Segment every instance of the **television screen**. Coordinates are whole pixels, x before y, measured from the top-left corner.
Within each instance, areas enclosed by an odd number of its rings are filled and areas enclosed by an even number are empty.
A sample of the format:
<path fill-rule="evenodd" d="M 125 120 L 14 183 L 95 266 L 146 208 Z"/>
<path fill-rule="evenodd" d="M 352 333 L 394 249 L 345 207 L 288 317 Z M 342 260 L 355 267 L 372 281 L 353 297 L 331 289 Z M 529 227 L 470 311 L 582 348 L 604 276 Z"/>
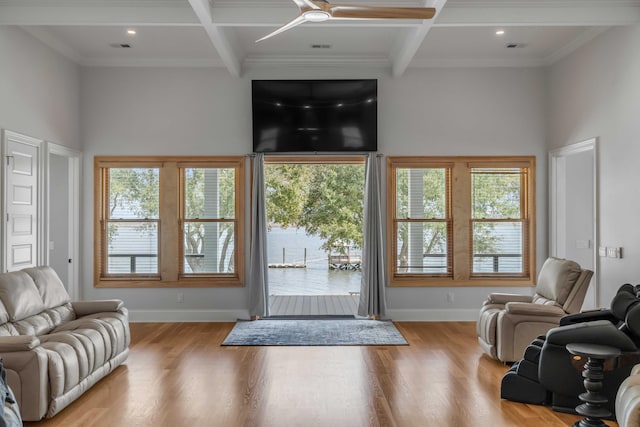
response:
<path fill-rule="evenodd" d="M 331 152 L 354 151 L 377 151 L 377 80 L 253 80 L 252 88 L 253 152 Z"/>

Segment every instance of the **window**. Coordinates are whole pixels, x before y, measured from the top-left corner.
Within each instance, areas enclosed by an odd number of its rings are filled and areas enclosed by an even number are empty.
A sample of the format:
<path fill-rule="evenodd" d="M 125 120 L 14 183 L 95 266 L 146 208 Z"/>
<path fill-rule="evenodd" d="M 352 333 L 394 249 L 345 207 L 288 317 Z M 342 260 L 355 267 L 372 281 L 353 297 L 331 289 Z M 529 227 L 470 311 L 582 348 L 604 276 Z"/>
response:
<path fill-rule="evenodd" d="M 243 201 L 244 159 L 240 157 L 209 158 L 161 157 L 95 157 L 95 258 L 94 263 L 95 285 L 99 287 L 230 286 L 243 284 L 244 263 L 242 211 Z"/>
<path fill-rule="evenodd" d="M 235 260 L 233 255 L 235 243 L 234 239 L 236 226 L 235 205 L 235 168 L 183 168 L 184 197 L 180 199 L 183 203 L 182 232 L 183 236 L 182 257 L 183 261 L 181 271 L 185 275 L 192 274 L 233 273 Z"/>
<path fill-rule="evenodd" d="M 398 167 L 395 172 L 396 194 L 396 218 L 395 223 L 397 248 L 396 267 L 398 272 L 410 274 L 414 273 L 435 276 L 449 276 L 452 271 L 452 261 L 448 249 L 452 235 L 451 230 L 451 215 L 449 202 L 450 184 L 450 167 Z"/>
<path fill-rule="evenodd" d="M 388 237 L 390 281 L 392 286 L 443 286 L 532 285 L 534 280 L 530 266 L 535 265 L 535 244 L 534 187 L 535 157 L 390 157 L 387 162 L 388 190 Z"/>
<path fill-rule="evenodd" d="M 159 168 L 155 167 L 108 168 L 108 210 L 105 214 L 106 237 L 108 242 L 106 246 L 106 273 L 114 275 L 119 274 L 158 275 L 159 190 Z"/>

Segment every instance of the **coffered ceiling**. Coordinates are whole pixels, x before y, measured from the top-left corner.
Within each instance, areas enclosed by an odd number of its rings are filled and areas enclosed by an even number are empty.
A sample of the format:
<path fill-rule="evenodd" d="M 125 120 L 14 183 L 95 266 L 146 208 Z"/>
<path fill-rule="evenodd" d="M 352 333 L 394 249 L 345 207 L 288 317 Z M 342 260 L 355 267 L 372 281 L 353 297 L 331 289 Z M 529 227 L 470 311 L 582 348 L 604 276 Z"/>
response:
<path fill-rule="evenodd" d="M 18 25 L 81 66 L 192 66 L 225 67 L 233 76 L 240 76 L 248 69 L 269 66 L 345 66 L 387 69 L 395 76 L 400 76 L 410 67 L 545 66 L 553 63 L 612 26 L 631 25 L 640 22 L 640 0 L 429 0 L 425 1 L 363 0 L 340 0 L 340 3 L 385 6 L 434 6 L 437 11 L 433 20 L 336 21 L 304 24 L 260 43 L 254 41 L 294 18 L 299 13 L 295 3 L 287 0 L 0 0 L 0 25 Z M 128 34 L 127 30 L 135 30 L 135 35 Z"/>

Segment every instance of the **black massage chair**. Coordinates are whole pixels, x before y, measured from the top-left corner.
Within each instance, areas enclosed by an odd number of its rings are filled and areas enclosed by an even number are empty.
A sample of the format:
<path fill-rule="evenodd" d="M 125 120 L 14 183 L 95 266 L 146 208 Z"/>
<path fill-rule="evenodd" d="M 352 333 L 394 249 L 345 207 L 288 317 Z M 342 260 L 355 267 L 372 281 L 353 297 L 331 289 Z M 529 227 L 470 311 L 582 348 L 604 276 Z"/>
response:
<path fill-rule="evenodd" d="M 536 339 L 526 348 L 523 359 L 513 364 L 509 371 L 503 377 L 501 387 L 501 397 L 509 400 L 533 404 L 551 405 L 555 411 L 575 413 L 575 407 L 581 403 L 577 397 L 584 391 L 582 369 L 587 360 L 579 360 L 569 354 L 565 345 L 572 343 L 585 343 L 605 345 L 620 349 L 622 353 L 620 357 L 606 362 L 602 392 L 608 397 L 608 409 L 613 415 L 616 393 L 623 380 L 628 377 L 633 366 L 640 362 L 640 285 L 634 286 L 625 283 L 618 291 L 611 304 L 611 308 L 565 316 L 560 320 L 560 326 L 549 330 L 547 334 Z"/>

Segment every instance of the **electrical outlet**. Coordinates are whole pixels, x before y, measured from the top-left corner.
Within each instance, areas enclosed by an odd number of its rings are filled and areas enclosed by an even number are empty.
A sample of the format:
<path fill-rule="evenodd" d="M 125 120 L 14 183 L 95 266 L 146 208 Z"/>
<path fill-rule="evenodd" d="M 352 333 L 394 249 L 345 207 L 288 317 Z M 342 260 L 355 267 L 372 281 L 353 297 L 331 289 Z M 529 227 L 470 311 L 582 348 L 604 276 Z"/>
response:
<path fill-rule="evenodd" d="M 447 301 L 449 304 L 453 304 L 455 297 L 454 293 L 450 292 L 448 293 L 447 294 Z"/>
<path fill-rule="evenodd" d="M 184 294 L 182 292 L 178 292 L 180 293 L 177 293 L 177 303 L 183 303 L 184 301 Z"/>

